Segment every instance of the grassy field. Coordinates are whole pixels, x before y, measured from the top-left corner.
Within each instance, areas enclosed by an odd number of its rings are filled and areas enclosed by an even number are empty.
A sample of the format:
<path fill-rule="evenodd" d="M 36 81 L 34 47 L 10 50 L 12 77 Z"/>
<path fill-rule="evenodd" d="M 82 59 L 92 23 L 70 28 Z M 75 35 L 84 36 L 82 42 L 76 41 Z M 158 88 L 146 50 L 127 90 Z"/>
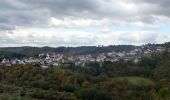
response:
<path fill-rule="evenodd" d="M 114 79 L 116 80 L 129 83 L 132 85 L 139 86 L 147 86 L 155 84 L 154 83 L 151 79 L 142 77 L 132 76 L 129 76 L 125 77 L 118 77 Z"/>

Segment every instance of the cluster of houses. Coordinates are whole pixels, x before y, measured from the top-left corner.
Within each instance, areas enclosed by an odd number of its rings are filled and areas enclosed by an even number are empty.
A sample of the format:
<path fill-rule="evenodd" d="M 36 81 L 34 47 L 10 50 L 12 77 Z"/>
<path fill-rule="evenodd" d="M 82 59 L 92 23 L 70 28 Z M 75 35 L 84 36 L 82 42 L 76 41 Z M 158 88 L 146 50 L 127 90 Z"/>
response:
<path fill-rule="evenodd" d="M 117 62 L 121 60 L 126 61 L 131 61 L 135 63 L 138 63 L 142 55 L 148 55 L 155 52 L 161 52 L 165 50 L 166 49 L 162 47 L 158 47 L 155 49 L 153 49 L 149 47 L 143 46 L 139 47 L 141 48 L 137 48 L 127 52 L 123 51 L 124 52 L 113 52 L 115 51 L 110 52 L 97 54 L 79 55 L 67 56 L 63 54 L 53 53 L 42 53 L 37 56 L 39 57 L 33 57 L 18 59 L 19 58 L 11 59 L 5 59 L 7 58 L 2 59 L 1 64 L 8 66 L 10 66 L 18 64 L 30 64 L 40 66 L 43 68 L 47 68 L 51 66 L 57 67 L 63 65 L 67 65 L 71 63 L 73 63 L 77 66 L 84 66 L 85 63 L 90 62 L 102 62 L 106 61 Z"/>

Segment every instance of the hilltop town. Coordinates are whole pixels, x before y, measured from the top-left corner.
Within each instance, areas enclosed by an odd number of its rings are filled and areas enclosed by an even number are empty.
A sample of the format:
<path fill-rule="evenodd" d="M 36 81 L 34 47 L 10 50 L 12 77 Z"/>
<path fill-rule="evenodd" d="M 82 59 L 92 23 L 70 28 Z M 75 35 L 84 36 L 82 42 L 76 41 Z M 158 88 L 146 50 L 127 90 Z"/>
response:
<path fill-rule="evenodd" d="M 0 63 L 1 65 L 10 66 L 20 64 L 30 64 L 35 66 L 39 66 L 43 68 L 53 67 L 66 66 L 72 64 L 73 64 L 76 66 L 82 66 L 82 67 L 87 63 L 92 62 L 96 62 L 101 63 L 105 61 L 116 62 L 122 61 L 126 62 L 131 61 L 129 62 L 137 63 L 139 62 L 141 57 L 144 56 L 148 56 L 154 53 L 160 53 L 164 51 L 165 51 L 165 47 L 161 46 L 156 46 L 142 45 L 144 46 L 135 47 L 134 49 L 126 51 L 115 51 L 113 50 L 109 52 L 97 53 L 90 54 L 72 55 L 68 55 L 61 53 L 52 52 L 40 53 L 36 56 L 25 57 L 19 58 L 16 57 L 10 58 L 3 57 L 1 63 Z"/>

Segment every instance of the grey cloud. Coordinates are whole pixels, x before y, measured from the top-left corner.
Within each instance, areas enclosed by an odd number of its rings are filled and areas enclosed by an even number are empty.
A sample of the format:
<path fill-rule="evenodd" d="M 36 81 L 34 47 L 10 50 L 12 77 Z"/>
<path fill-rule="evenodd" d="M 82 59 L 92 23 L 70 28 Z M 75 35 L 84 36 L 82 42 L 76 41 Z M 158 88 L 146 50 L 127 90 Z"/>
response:
<path fill-rule="evenodd" d="M 5 32 L 7 31 L 12 33 L 17 34 L 12 32 L 14 30 L 18 27 L 35 28 L 48 28 L 52 26 L 49 26 L 50 18 L 53 17 L 57 19 L 63 20 L 65 17 L 71 20 L 82 19 L 95 20 L 99 21 L 105 19 L 108 21 L 105 23 L 94 27 L 113 27 L 117 25 L 121 28 L 121 25 L 130 26 L 134 25 L 135 28 L 139 26 L 143 28 L 148 29 L 154 27 L 158 19 L 154 16 L 164 16 L 170 19 L 170 5 L 169 7 L 170 1 L 168 0 L 0 0 L 0 43 L 5 45 L 9 44 L 16 45 L 26 45 L 39 44 L 40 46 L 45 45 L 66 45 L 70 44 L 75 45 L 85 45 L 99 43 L 103 41 L 111 41 L 108 43 L 112 43 L 112 37 L 108 36 L 108 38 L 101 40 L 105 37 L 100 36 L 101 33 L 95 33 L 91 33 L 93 37 L 91 38 L 69 37 L 68 41 L 64 41 L 66 36 L 49 38 L 45 37 L 36 37 L 32 34 L 36 33 L 29 33 L 30 35 L 21 37 L 24 40 L 20 40 L 20 36 L 12 37 L 12 34 L 10 38 Z M 157 42 L 158 35 L 152 36 L 158 33 L 148 34 L 144 34 L 144 36 L 140 38 L 139 42 L 145 43 L 148 42 Z M 132 39 L 133 35 L 128 34 L 123 36 L 119 37 L 117 41 L 121 40 L 120 43 L 131 43 L 138 42 L 138 40 Z M 90 26 L 92 22 L 94 25 L 94 21 L 91 21 Z M 98 34 L 100 35 L 97 37 L 95 36 Z M 109 21 L 109 26 L 105 25 L 108 24 Z M 74 25 L 74 23 L 69 25 Z M 170 38 L 168 37 L 167 41 Z M 60 26 L 63 27 L 65 26 Z"/>
<path fill-rule="evenodd" d="M 154 24 L 155 20 L 158 20 L 153 17 L 153 15 L 157 16 L 161 15 L 165 16 L 170 17 L 170 13 L 169 8 L 170 1 L 168 0 L 123 0 L 119 1 L 115 0 L 0 0 L 0 23 L 5 25 L 0 27 L 4 27 L 4 30 L 8 29 L 12 26 L 23 26 L 32 27 L 32 26 L 36 27 L 48 25 L 49 18 L 52 17 L 60 18 L 61 19 L 65 17 L 84 18 L 93 19 L 100 18 L 98 19 L 106 18 L 110 19 L 113 24 L 115 20 L 121 20 L 128 23 L 139 21 L 146 23 Z M 126 10 L 126 7 L 119 7 L 119 3 L 118 5 L 117 2 L 122 3 L 135 5 L 139 8 L 134 9 Z M 136 10 L 137 9 L 136 13 L 130 10 Z"/>
<path fill-rule="evenodd" d="M 153 12 L 149 12 L 152 14 L 160 15 L 164 15 L 168 17 L 170 17 L 170 9 L 169 11 L 170 8 L 169 3 L 170 5 L 170 0 L 130 0 L 131 2 L 138 3 L 146 3 L 151 4 L 157 6 L 157 9 Z"/>

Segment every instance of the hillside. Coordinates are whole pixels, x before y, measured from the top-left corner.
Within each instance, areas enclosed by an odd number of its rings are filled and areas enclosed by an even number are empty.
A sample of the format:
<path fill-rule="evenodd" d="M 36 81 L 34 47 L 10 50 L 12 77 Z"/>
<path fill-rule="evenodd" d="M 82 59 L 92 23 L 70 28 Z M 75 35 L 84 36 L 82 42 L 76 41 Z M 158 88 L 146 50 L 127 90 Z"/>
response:
<path fill-rule="evenodd" d="M 88 46 L 72 47 L 59 47 L 55 48 L 51 47 L 12 47 L 0 48 L 1 53 L 2 52 L 6 52 L 17 53 L 28 56 L 33 56 L 38 54 L 41 53 L 53 52 L 65 54 L 70 55 L 76 55 L 91 54 L 101 53 L 114 51 L 118 52 L 118 51 L 122 52 L 120 51 L 128 51 L 133 49 L 137 47 L 136 46 L 128 45 L 118 45 L 116 46 L 106 46 L 102 47 L 92 46 Z"/>

